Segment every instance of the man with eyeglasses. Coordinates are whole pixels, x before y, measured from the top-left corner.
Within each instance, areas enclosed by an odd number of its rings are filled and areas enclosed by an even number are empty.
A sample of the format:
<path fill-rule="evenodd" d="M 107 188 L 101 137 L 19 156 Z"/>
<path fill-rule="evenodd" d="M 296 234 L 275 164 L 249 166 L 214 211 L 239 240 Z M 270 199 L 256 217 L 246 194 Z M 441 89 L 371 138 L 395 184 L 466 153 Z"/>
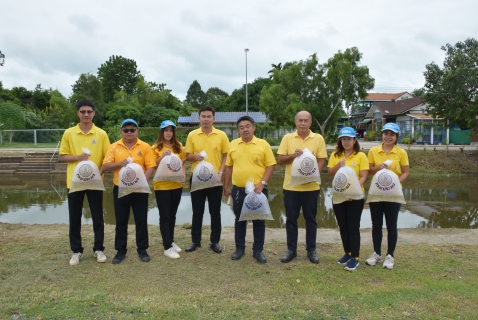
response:
<path fill-rule="evenodd" d="M 201 151 L 205 151 L 207 155 L 207 161 L 213 165 L 219 176 L 222 180 L 222 175 L 225 169 L 226 158 L 229 146 L 229 141 L 227 136 L 224 132 L 213 127 L 215 119 L 215 112 L 213 108 L 209 106 L 204 106 L 199 111 L 199 116 L 200 128 L 192 131 L 188 134 L 185 151 L 187 160 L 192 162 L 191 173 L 195 168 L 204 158 L 200 155 Z M 191 193 L 191 200 L 193 212 L 191 233 L 192 243 L 186 248 L 185 252 L 191 252 L 196 250 L 201 247 L 202 227 L 206 199 L 207 199 L 211 221 L 210 248 L 215 252 L 219 254 L 222 250 L 219 244 L 222 229 L 221 222 L 221 202 L 223 190 L 222 185 L 208 188 L 195 191 Z"/>
<path fill-rule="evenodd" d="M 81 161 L 86 160 L 90 160 L 100 167 L 104 157 L 110 145 L 109 139 L 105 131 L 95 126 L 93 119 L 95 115 L 95 107 L 92 101 L 83 99 L 76 104 L 77 112 L 80 122 L 75 126 L 66 130 L 63 135 L 60 146 L 59 157 L 60 162 L 68 163 L 67 170 L 67 187 L 69 190 L 76 165 Z M 93 248 L 94 256 L 100 263 L 106 262 L 107 258 L 104 253 L 104 230 L 103 205 L 103 191 L 99 190 L 83 190 L 74 192 L 68 194 L 69 224 L 69 234 L 70 246 L 73 253 L 69 263 L 71 266 L 78 265 L 83 255 L 83 250 L 81 234 L 81 221 L 83 209 L 83 202 L 86 194 L 93 222 L 94 240 Z M 83 148 L 89 149 L 91 154 L 84 153 Z"/>
<path fill-rule="evenodd" d="M 118 251 L 112 261 L 113 264 L 119 264 L 125 259 L 127 250 L 127 233 L 130 210 L 132 209 L 135 222 L 137 252 L 139 257 L 142 262 L 150 262 L 150 257 L 147 252 L 149 245 L 147 222 L 148 204 L 148 193 L 132 193 L 118 198 L 119 186 L 119 171 L 128 164 L 127 158 L 133 158 L 133 162 L 139 164 L 143 169 L 146 179 L 149 179 L 156 165 L 154 153 L 149 144 L 143 141 L 138 138 L 138 125 L 136 121 L 132 119 L 125 119 L 121 125 L 121 139 L 110 146 L 105 156 L 101 170 L 108 171 L 114 171 L 113 179 L 114 185 L 113 193 L 116 223 L 115 234 L 115 249 Z"/>

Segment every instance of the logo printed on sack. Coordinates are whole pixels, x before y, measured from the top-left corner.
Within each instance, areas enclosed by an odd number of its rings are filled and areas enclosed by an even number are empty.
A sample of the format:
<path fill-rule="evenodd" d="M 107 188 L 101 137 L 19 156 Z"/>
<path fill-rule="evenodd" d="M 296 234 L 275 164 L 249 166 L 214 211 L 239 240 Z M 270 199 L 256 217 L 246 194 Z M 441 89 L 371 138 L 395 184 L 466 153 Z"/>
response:
<path fill-rule="evenodd" d="M 174 172 L 178 172 L 181 168 L 181 161 L 176 157 L 172 157 L 170 158 L 170 162 L 171 163 L 167 164 L 167 168 L 171 171 Z"/>
<path fill-rule="evenodd" d="M 95 138 L 93 138 L 91 142 L 93 145 L 96 144 L 97 144 L 97 142 Z"/>
<path fill-rule="evenodd" d="M 252 193 L 245 198 L 245 202 L 244 202 L 246 206 L 249 210 L 256 210 L 262 207 L 262 203 L 260 203 L 259 197 L 254 193 Z"/>
<path fill-rule="evenodd" d="M 333 184 L 334 190 L 338 192 L 343 192 L 347 190 L 350 186 L 350 183 L 347 182 L 347 177 L 342 173 L 338 173 L 335 178 Z"/>
<path fill-rule="evenodd" d="M 306 157 L 306 158 L 303 159 L 300 164 L 300 169 L 298 169 L 299 173 L 305 176 L 309 176 L 315 173 L 316 172 L 316 168 L 314 168 L 314 161 L 311 159 Z"/>
<path fill-rule="evenodd" d="M 210 172 L 210 171 L 206 166 L 202 166 L 204 167 L 200 168 L 199 173 L 197 177 L 199 181 L 204 182 L 210 181 L 213 176 Z"/>
<path fill-rule="evenodd" d="M 128 167 L 126 167 L 122 175 L 121 180 L 122 183 L 127 186 L 132 186 L 138 182 L 139 180 L 138 176 L 137 178 L 136 176 L 136 172 L 132 169 Z"/>
<path fill-rule="evenodd" d="M 93 174 L 93 169 L 89 163 L 84 163 L 86 164 L 81 165 L 78 171 L 77 178 L 81 180 L 82 181 L 89 181 L 95 178 L 95 174 Z"/>
<path fill-rule="evenodd" d="M 389 174 L 388 172 L 384 172 L 379 175 L 376 183 L 375 184 L 376 187 L 381 190 L 386 191 L 392 190 L 395 186 L 395 183 L 393 183 L 392 178 Z"/>

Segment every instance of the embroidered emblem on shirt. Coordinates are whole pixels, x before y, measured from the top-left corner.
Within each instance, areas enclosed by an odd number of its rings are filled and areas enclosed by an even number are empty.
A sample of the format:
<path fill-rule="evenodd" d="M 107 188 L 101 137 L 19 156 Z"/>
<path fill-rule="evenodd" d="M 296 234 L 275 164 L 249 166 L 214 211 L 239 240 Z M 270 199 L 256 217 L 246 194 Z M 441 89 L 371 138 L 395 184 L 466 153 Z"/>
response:
<path fill-rule="evenodd" d="M 259 158 L 256 156 L 254 160 L 254 162 L 259 162 Z"/>
<path fill-rule="evenodd" d="M 218 151 L 216 150 L 218 150 L 218 146 L 216 145 L 214 148 L 214 150 Z"/>
<path fill-rule="evenodd" d="M 97 142 L 95 138 L 93 138 L 91 142 L 93 145 L 96 144 L 97 144 Z"/>
<path fill-rule="evenodd" d="M 142 152 L 140 149 L 137 154 L 137 155 L 141 157 L 142 156 Z"/>
<path fill-rule="evenodd" d="M 351 167 L 355 167 L 356 165 L 354 161 L 352 161 L 351 166 Z"/>

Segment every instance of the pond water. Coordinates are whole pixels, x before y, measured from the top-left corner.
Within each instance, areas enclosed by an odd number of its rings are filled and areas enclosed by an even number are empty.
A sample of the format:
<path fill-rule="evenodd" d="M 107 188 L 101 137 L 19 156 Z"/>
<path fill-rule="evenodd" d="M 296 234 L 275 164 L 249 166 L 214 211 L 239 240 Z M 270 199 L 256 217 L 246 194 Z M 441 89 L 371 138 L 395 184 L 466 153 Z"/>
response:
<path fill-rule="evenodd" d="M 402 205 L 398 223 L 398 228 L 478 228 L 478 183 L 476 177 L 463 179 L 459 178 L 447 179 L 408 179 L 403 187 L 407 205 Z M 0 191 L 0 222 L 34 224 L 68 224 L 68 210 L 65 174 L 38 174 L 33 176 L 20 174 L 5 174 L 1 176 Z M 275 175 L 269 184 L 269 199 L 274 221 L 265 221 L 268 228 L 285 228 L 285 215 L 282 192 L 282 178 Z M 331 178 L 323 173 L 322 178 L 322 189 L 317 217 L 319 228 L 336 228 L 337 226 L 332 207 L 331 190 Z M 115 221 L 112 197 L 112 175 L 107 175 L 105 179 L 104 211 L 105 223 L 114 225 Z M 177 225 L 191 223 L 192 211 L 188 186 L 185 186 L 177 217 Z M 160 220 L 153 193 L 149 198 L 148 224 L 157 224 Z M 225 204 L 223 198 L 222 209 L 222 226 L 234 226 L 234 217 L 231 207 Z M 366 205 L 363 211 L 361 222 L 361 228 L 371 228 L 370 211 Z M 85 198 L 83 223 L 92 223 L 91 215 Z M 206 205 L 204 224 L 210 224 L 210 219 Z M 305 227 L 305 222 L 301 216 L 299 220 L 299 227 Z M 131 216 L 130 223 L 134 222 Z"/>

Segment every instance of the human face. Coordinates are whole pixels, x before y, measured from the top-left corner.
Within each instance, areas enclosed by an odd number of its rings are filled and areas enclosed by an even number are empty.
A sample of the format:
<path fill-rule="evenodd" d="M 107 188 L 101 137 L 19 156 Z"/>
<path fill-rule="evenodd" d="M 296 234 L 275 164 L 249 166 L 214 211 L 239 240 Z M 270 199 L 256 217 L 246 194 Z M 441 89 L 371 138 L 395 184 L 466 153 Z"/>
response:
<path fill-rule="evenodd" d="M 245 120 L 238 123 L 238 130 L 241 137 L 244 142 L 248 142 L 251 141 L 254 135 L 255 127 L 255 125 L 250 122 L 251 121 Z"/>
<path fill-rule="evenodd" d="M 349 152 L 349 151 L 353 150 L 354 145 L 356 140 L 356 138 L 348 137 L 341 137 L 340 139 L 343 147 L 345 151 Z"/>
<path fill-rule="evenodd" d="M 122 127 L 121 130 L 121 134 L 123 141 L 128 142 L 132 142 L 137 140 L 138 134 L 138 129 L 135 125 L 131 124 L 128 124 Z M 130 132 L 133 131 L 135 132 Z"/>
<path fill-rule="evenodd" d="M 199 116 L 199 120 L 201 128 L 206 129 L 211 128 L 213 123 L 214 123 L 215 119 L 214 115 L 213 115 L 212 111 L 202 111 Z"/>
<path fill-rule="evenodd" d="M 312 123 L 311 118 L 309 113 L 305 111 L 302 111 L 298 113 L 296 117 L 295 122 L 296 127 L 299 132 L 308 132 Z"/>
<path fill-rule="evenodd" d="M 163 130 L 163 140 L 166 142 L 171 142 L 174 134 L 174 131 L 172 127 L 170 125 Z"/>
<path fill-rule="evenodd" d="M 86 124 L 87 124 L 91 123 L 95 114 L 95 112 L 91 106 L 82 106 L 78 109 L 77 114 L 81 123 Z"/>
<path fill-rule="evenodd" d="M 397 140 L 397 133 L 394 132 L 390 130 L 386 130 L 382 132 L 382 138 L 383 144 L 387 146 L 394 146 Z"/>

